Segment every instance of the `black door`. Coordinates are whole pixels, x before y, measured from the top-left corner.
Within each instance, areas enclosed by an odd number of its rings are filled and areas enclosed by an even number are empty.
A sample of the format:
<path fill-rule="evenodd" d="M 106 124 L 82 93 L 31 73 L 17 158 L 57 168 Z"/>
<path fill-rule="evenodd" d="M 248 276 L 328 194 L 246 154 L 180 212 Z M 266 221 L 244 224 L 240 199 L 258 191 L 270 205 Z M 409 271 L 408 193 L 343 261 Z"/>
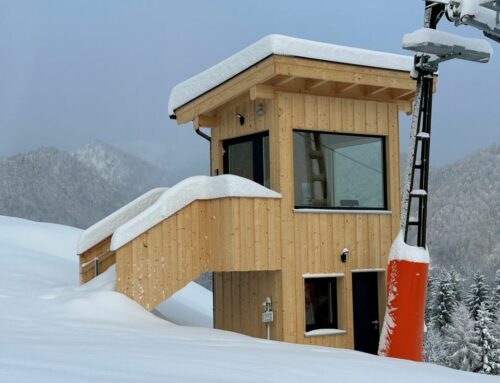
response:
<path fill-rule="evenodd" d="M 254 181 L 266 187 L 269 187 L 269 149 L 268 132 L 256 134 L 223 141 L 224 154 L 223 158 L 224 174 L 234 174 Z"/>
<path fill-rule="evenodd" d="M 378 277 L 376 272 L 361 272 L 352 274 L 353 296 L 354 332 L 354 348 L 359 351 L 376 354 L 378 349 L 379 335 L 379 322 L 378 299 Z"/>

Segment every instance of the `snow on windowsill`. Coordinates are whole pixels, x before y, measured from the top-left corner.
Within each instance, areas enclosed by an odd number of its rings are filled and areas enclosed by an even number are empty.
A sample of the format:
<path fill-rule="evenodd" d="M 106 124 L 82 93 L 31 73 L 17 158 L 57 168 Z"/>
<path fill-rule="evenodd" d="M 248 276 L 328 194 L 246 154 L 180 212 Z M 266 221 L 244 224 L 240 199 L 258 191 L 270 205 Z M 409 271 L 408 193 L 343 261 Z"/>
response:
<path fill-rule="evenodd" d="M 346 330 L 336 329 L 317 329 L 319 330 L 314 330 L 308 331 L 304 333 L 305 337 L 325 336 L 334 335 L 340 335 L 345 334 L 348 332 Z"/>
<path fill-rule="evenodd" d="M 295 213 L 310 213 L 333 214 L 361 214 L 384 215 L 391 215 L 393 211 L 387 210 L 372 210 L 338 209 L 321 209 L 299 208 L 294 208 L 293 211 Z"/>
<path fill-rule="evenodd" d="M 335 278 L 344 277 L 344 273 L 307 273 L 302 275 L 303 278 Z"/>

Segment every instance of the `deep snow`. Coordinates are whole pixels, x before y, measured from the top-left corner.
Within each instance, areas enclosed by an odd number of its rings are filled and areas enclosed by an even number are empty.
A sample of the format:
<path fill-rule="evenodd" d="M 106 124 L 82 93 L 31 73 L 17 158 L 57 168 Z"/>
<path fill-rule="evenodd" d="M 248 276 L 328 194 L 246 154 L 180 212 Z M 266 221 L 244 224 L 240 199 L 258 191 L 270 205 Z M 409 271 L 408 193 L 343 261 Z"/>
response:
<path fill-rule="evenodd" d="M 78 287 L 78 266 L 75 252 L 80 230 L 58 225 L 44 224 L 0 216 L 0 382 L 149 382 L 307 382 L 394 382 L 443 383 L 496 382 L 498 378 L 471 374 L 436 366 L 378 357 L 351 351 L 267 341 L 212 329 L 178 326 L 155 316 L 121 294 L 111 291 L 114 284 L 112 271 L 86 285 Z M 197 300 L 203 297 L 195 287 L 194 298 L 188 288 L 186 293 L 194 303 L 184 302 L 185 306 L 196 305 L 189 315 L 196 316 L 195 311 L 205 312 L 209 304 Z"/>
<path fill-rule="evenodd" d="M 184 81 L 173 88 L 170 94 L 168 106 L 169 115 L 174 116 L 176 109 L 221 84 L 273 54 L 278 55 L 307 58 L 333 62 L 404 71 L 411 71 L 413 63 L 413 57 L 331 44 L 274 34 L 265 37 L 210 68 Z"/>

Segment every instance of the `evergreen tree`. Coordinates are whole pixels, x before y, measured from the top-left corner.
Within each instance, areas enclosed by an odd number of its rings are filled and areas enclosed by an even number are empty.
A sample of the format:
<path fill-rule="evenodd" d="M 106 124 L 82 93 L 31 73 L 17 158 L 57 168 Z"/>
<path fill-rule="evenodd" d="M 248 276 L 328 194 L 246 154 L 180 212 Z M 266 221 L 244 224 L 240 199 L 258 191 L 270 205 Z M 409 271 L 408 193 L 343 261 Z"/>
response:
<path fill-rule="evenodd" d="M 462 287 L 462 280 L 463 280 L 459 273 L 458 273 L 454 270 L 453 269 L 450 273 L 450 281 L 451 287 L 454 293 L 454 299 L 456 303 L 462 302 L 463 300 Z"/>
<path fill-rule="evenodd" d="M 443 349 L 443 339 L 439 331 L 432 328 L 428 328 L 425 334 L 424 345 L 424 358 L 425 362 L 430 363 L 444 365 L 446 360 L 446 355 Z"/>
<path fill-rule="evenodd" d="M 492 293 L 491 306 L 492 317 L 494 321 L 496 321 L 500 322 L 500 270 L 497 270 L 496 273 L 495 283 L 495 287 Z"/>
<path fill-rule="evenodd" d="M 474 276 L 474 281 L 470 288 L 469 292 L 466 297 L 465 300 L 466 305 L 469 310 L 471 317 L 476 323 L 478 319 L 478 311 L 482 304 L 484 303 L 486 309 L 490 308 L 489 307 L 489 301 L 488 297 L 489 293 L 489 286 L 486 284 L 484 275 L 480 273 L 476 273 Z"/>
<path fill-rule="evenodd" d="M 443 335 L 444 328 L 446 328 L 451 322 L 451 317 L 456 305 L 456 291 L 455 291 L 452 283 L 450 282 L 451 278 L 449 273 L 443 272 L 437 279 L 435 283 L 435 288 L 434 288 L 430 322 L 432 327 Z"/>
<path fill-rule="evenodd" d="M 424 321 L 426 325 L 426 326 L 430 326 L 432 311 L 433 307 L 432 307 L 434 299 L 435 286 L 437 279 L 437 278 L 434 272 L 429 276 L 427 284 L 426 301 L 425 314 Z"/>
<path fill-rule="evenodd" d="M 475 371 L 487 374 L 500 374 L 500 359 L 499 340 L 494 337 L 492 333 L 492 325 L 491 314 L 485 302 L 482 302 L 477 311 L 477 319 L 475 325 L 478 341 L 478 345 L 480 348 L 480 362 Z"/>
<path fill-rule="evenodd" d="M 442 348 L 445 355 L 445 364 L 450 367 L 461 370 L 468 371 L 473 371 L 477 369 L 481 360 L 481 347 L 479 347 L 479 341 L 477 333 L 474 330 L 474 323 L 471 319 L 468 310 L 463 304 L 458 304 L 453 314 L 451 322 L 448 327 L 444 328 L 444 332 Z"/>

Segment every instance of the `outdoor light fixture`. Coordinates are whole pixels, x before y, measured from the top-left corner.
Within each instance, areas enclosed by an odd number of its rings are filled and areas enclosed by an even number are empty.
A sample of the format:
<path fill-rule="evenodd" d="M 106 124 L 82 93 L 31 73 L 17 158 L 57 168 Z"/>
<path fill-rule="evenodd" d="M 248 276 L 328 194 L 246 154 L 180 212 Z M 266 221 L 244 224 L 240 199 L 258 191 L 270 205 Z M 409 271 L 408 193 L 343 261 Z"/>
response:
<path fill-rule="evenodd" d="M 342 250 L 341 257 L 341 261 L 342 263 L 346 263 L 347 259 L 349 255 L 349 249 L 345 248 Z"/>
<path fill-rule="evenodd" d="M 256 105 L 255 115 L 259 117 L 263 116 L 265 111 L 264 110 L 264 104 L 261 102 Z"/>
<path fill-rule="evenodd" d="M 240 126 L 243 126 L 245 123 L 245 117 L 241 114 L 240 113 L 236 113 L 236 117 L 238 118 Z"/>

